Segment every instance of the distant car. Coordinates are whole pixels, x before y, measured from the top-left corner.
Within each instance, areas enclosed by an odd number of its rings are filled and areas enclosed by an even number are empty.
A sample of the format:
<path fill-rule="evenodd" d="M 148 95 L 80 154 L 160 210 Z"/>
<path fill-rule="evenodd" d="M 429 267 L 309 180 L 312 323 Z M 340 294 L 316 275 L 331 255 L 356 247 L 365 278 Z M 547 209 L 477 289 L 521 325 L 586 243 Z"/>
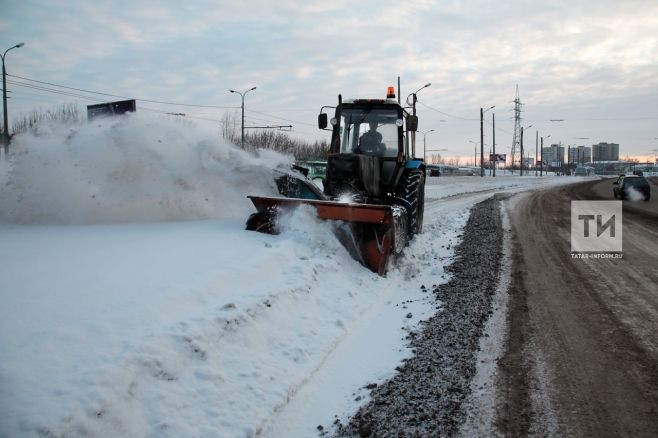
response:
<path fill-rule="evenodd" d="M 430 164 L 426 164 L 426 171 L 428 176 L 433 177 L 437 177 L 441 176 L 441 171 L 440 167 L 435 165 Z"/>
<path fill-rule="evenodd" d="M 650 186 L 645 177 L 634 175 L 621 175 L 613 184 L 613 194 L 615 198 L 637 200 L 642 199 L 645 201 L 650 201 Z"/>

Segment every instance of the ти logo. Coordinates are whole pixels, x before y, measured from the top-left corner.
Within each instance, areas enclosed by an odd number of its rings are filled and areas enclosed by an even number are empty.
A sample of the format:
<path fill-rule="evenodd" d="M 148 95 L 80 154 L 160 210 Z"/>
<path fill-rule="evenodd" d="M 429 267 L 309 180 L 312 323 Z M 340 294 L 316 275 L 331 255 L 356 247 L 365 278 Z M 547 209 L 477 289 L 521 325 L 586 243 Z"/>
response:
<path fill-rule="evenodd" d="M 612 215 L 605 224 L 602 224 L 603 215 L 600 214 L 596 215 L 578 215 L 578 219 L 584 221 L 584 237 L 589 237 L 589 221 L 596 219 L 597 228 L 596 237 L 600 237 L 603 232 L 607 229 L 610 229 L 610 237 L 615 237 L 616 230 L 615 225 L 615 220 L 616 216 Z"/>
<path fill-rule="evenodd" d="M 622 252 L 622 201 L 571 201 L 571 252 Z"/>

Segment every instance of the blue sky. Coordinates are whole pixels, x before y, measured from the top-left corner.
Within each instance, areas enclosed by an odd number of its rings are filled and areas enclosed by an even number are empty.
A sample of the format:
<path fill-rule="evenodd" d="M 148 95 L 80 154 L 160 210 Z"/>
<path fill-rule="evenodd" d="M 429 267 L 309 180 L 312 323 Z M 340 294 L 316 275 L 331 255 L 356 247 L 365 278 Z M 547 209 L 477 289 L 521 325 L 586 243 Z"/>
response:
<path fill-rule="evenodd" d="M 436 129 L 427 136 L 428 148 L 450 149 L 445 155 L 471 156 L 474 141 L 479 141 L 479 108 L 495 105 L 497 153 L 509 152 L 513 129 L 512 111 L 515 88 L 519 84 L 525 126 L 532 125 L 525 137 L 533 152 L 535 133 L 566 144 L 590 144 L 604 141 L 620 143 L 621 155 L 647 155 L 658 146 L 658 1 L 641 1 L 439 1 L 285 1 L 158 1 L 4 1 L 0 24 L 0 50 L 22 41 L 26 45 L 7 54 L 8 74 L 71 87 L 145 99 L 220 107 L 240 106 L 240 97 L 226 90 L 259 87 L 246 96 L 247 125 L 293 124 L 293 135 L 309 140 L 326 137 L 315 125 L 320 106 L 334 104 L 338 93 L 346 97 L 380 97 L 401 75 L 403 96 L 430 81 L 433 85 L 419 93 L 420 130 Z M 91 101 L 10 83 L 10 118 L 37 108 L 48 108 L 63 102 L 95 103 Z M 232 108 L 197 108 L 138 102 L 138 108 L 184 113 L 191 117 L 218 120 Z M 491 145 L 491 110 L 485 128 L 485 145 Z M 197 119 L 197 123 L 218 123 Z"/>

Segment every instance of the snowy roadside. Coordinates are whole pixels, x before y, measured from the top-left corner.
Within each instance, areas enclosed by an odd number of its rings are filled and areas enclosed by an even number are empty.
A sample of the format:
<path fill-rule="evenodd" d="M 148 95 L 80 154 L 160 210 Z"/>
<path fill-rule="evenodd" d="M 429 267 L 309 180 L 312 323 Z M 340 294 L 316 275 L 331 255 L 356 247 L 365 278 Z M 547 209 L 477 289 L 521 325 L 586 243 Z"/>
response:
<path fill-rule="evenodd" d="M 16 435 L 35 433 L 67 434 L 184 436 L 210 432 L 225 436 L 250 436 L 271 428 L 274 437 L 287 412 L 298 412 L 294 404 L 311 410 L 286 427 L 299 428 L 299 436 L 327 421 L 328 413 L 350 413 L 356 403 L 351 394 L 365 382 L 383 380 L 409 352 L 401 345 L 407 329 L 434 309 L 419 285 L 443 274 L 442 267 L 450 256 L 450 243 L 465 217 L 456 212 L 453 219 L 429 225 L 427 230 L 445 237 L 416 242 L 387 278 L 380 278 L 352 261 L 327 227 L 301 211 L 290 221 L 298 225 L 276 237 L 244 231 L 242 221 L 204 221 L 132 225 L 48 226 L 0 225 L 2 272 L 5 283 L 0 314 L 0 344 L 2 348 L 0 403 L 2 429 Z M 305 395 L 324 383 L 325 405 L 310 404 Z"/>
<path fill-rule="evenodd" d="M 411 355 L 404 337 L 441 305 L 426 291 L 448 279 L 443 269 L 449 264 L 472 205 L 499 190 L 522 190 L 571 181 L 567 178 L 428 178 L 425 232 L 414 239 L 384 279 L 355 263 L 333 236 L 330 225 L 316 221 L 305 209 L 295 212 L 278 237 L 243 231 L 248 205 L 243 193 L 268 186 L 266 158 L 250 158 L 228 147 L 210 147 L 204 137 L 189 139 L 190 133 L 169 136 L 182 142 L 163 152 L 157 129 L 150 130 L 129 119 L 125 126 L 85 127 L 69 141 L 68 132 L 34 140 L 42 145 L 26 145 L 19 158 L 24 162 L 3 175 L 13 190 L 3 192 L 3 213 L 17 220 L 0 222 L 0 276 L 3 280 L 0 311 L 0 430 L 11 436 L 49 435 L 144 436 L 306 436 L 318 434 L 317 425 L 330 426 L 336 418 L 346 418 L 369 399 L 364 384 L 382 382 L 393 375 L 396 366 Z M 52 151 L 48 142 L 64 134 L 68 155 Z M 45 219 L 54 211 L 56 224 L 16 225 L 34 218 Z M 134 206 L 138 213 L 131 223 L 106 223 L 131 212 Z M 131 148 L 123 143 L 136 132 L 140 132 Z M 88 144 L 101 144 L 96 156 Z M 186 154 L 174 149 L 187 144 Z"/>

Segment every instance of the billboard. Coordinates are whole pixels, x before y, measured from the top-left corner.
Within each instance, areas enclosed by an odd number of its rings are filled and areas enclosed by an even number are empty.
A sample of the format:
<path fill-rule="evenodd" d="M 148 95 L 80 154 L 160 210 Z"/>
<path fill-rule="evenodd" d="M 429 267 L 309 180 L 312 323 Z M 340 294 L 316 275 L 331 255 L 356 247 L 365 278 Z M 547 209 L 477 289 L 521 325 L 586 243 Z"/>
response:
<path fill-rule="evenodd" d="M 492 162 L 506 162 L 506 154 L 489 154 L 489 161 Z"/>
<path fill-rule="evenodd" d="M 89 105 L 87 107 L 87 111 L 88 121 L 100 116 L 106 116 L 119 115 L 128 112 L 136 112 L 136 101 L 132 99 L 128 100 Z"/>

